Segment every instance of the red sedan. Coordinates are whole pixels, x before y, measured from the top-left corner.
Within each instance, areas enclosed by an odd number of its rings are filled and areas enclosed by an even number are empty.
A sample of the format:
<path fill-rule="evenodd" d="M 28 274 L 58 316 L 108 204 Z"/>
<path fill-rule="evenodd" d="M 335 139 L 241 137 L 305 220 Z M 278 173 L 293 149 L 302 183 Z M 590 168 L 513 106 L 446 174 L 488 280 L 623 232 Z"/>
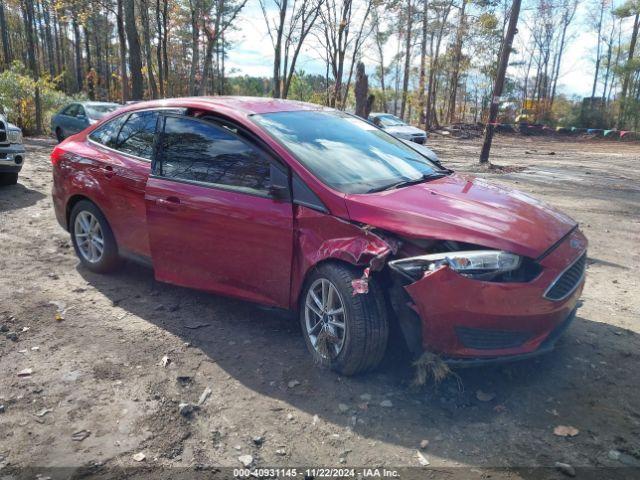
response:
<path fill-rule="evenodd" d="M 53 198 L 58 222 L 69 231 L 80 262 L 91 271 L 106 272 L 115 268 L 123 257 L 150 262 L 158 280 L 297 311 L 306 343 L 316 362 L 347 375 L 376 367 L 385 352 L 390 326 L 399 326 L 412 352 L 431 351 L 455 365 L 520 359 L 548 351 L 573 318 L 584 283 L 587 241 L 571 218 L 528 196 L 447 170 L 420 150 L 349 114 L 309 104 L 260 98 L 204 97 L 138 103 L 121 110 L 57 146 L 51 156 L 54 177 Z"/>

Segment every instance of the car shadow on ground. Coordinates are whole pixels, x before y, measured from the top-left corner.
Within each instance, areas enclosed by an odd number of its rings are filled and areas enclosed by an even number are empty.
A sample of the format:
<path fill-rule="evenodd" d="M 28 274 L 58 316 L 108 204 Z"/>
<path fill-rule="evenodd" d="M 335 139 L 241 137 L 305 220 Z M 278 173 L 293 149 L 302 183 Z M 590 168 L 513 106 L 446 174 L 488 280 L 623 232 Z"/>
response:
<path fill-rule="evenodd" d="M 640 359 L 640 336 L 633 332 L 578 315 L 573 324 L 552 353 L 532 360 L 499 366 L 458 370 L 438 386 L 411 387 L 414 373 L 406 354 L 390 351 L 377 372 L 348 378 L 315 367 L 307 351 L 295 318 L 248 303 L 156 282 L 150 269 L 127 262 L 121 271 L 109 276 L 98 275 L 78 267 L 85 280 L 121 308 L 179 337 L 204 353 L 229 375 L 257 394 L 275 398 L 303 411 L 375 441 L 416 449 L 424 439 L 430 440 L 427 454 L 471 465 L 506 467 L 533 465 L 552 465 L 557 461 L 569 461 L 579 466 L 611 465 L 606 453 L 613 448 L 625 448 L 625 437 L 612 438 L 599 432 L 628 431 L 630 422 L 640 425 L 640 399 L 636 393 L 640 381 L 640 369 L 627 367 Z M 565 438 L 552 434 L 557 425 L 575 426 L 582 432 L 574 438 Z M 529 474 L 518 472 L 525 478 L 539 478 L 541 472 Z M 391 408 L 380 405 L 385 399 L 391 403 Z"/>
<path fill-rule="evenodd" d="M 5 186 L 0 186 L 0 213 L 12 210 L 15 210 L 28 207 L 33 205 L 44 198 L 46 196 L 39 191 L 31 189 L 20 183 L 15 185 Z"/>

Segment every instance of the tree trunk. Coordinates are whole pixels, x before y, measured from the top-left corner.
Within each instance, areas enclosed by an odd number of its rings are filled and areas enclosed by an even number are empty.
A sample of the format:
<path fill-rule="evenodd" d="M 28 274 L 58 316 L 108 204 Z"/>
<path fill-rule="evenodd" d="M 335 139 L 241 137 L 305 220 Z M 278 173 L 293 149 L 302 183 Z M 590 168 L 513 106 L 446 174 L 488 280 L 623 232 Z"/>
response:
<path fill-rule="evenodd" d="M 408 92 L 411 58 L 411 44 L 413 21 L 413 9 L 412 0 L 407 0 L 407 19 L 406 26 L 405 49 L 405 59 L 403 77 L 402 95 L 400 117 L 405 120 L 405 114 Z"/>
<path fill-rule="evenodd" d="M 76 16 L 76 12 L 73 12 L 72 26 L 74 34 L 75 69 L 76 75 L 77 92 L 81 91 L 83 87 L 83 71 L 81 49 L 81 38 L 79 26 Z"/>
<path fill-rule="evenodd" d="M 199 68 L 199 44 L 200 30 L 199 26 L 200 18 L 200 7 L 199 0 L 190 0 L 191 11 L 192 49 L 192 55 L 189 79 L 189 95 L 196 95 L 197 91 L 196 82 L 196 74 Z"/>
<path fill-rule="evenodd" d="M 35 36 L 33 28 L 34 14 L 34 4 L 29 0 L 23 0 L 23 5 L 22 5 L 27 43 L 29 64 L 34 81 L 38 82 L 39 78 L 39 69 L 36 57 L 35 42 Z M 40 94 L 40 89 L 37 83 L 36 82 L 34 102 L 35 104 L 35 134 L 42 134 L 42 108 Z"/>
<path fill-rule="evenodd" d="M 273 98 L 280 98 L 282 93 L 281 90 L 281 79 L 280 75 L 282 50 L 282 40 L 287 9 L 288 1 L 286 0 L 282 0 L 279 12 L 279 22 L 277 28 L 274 49 L 273 80 Z"/>
<path fill-rule="evenodd" d="M 426 64 L 427 51 L 428 21 L 428 0 L 423 0 L 422 22 L 420 52 L 421 57 L 420 60 L 419 83 L 419 114 L 418 118 L 419 123 L 424 123 L 426 131 L 426 123 L 425 119 L 426 115 L 425 100 Z"/>
<path fill-rule="evenodd" d="M 3 47 L 3 51 L 4 65 L 8 66 L 12 63 L 12 58 L 7 25 L 5 14 L 4 5 L 4 0 L 0 0 L 0 26 L 1 36 Z"/>
<path fill-rule="evenodd" d="M 488 122 L 485 128 L 483 145 L 480 158 L 480 163 L 488 163 L 491 146 L 494 130 L 494 125 L 497 119 L 500 97 L 502 94 L 506 72 L 512 48 L 513 40 L 517 30 L 517 26 L 520 10 L 521 0 L 514 0 L 513 3 L 506 35 L 503 42 L 501 56 L 494 86 L 490 109 Z"/>
<path fill-rule="evenodd" d="M 365 66 L 362 62 L 358 62 L 356 69 L 356 78 L 354 90 L 356 103 L 355 114 L 360 117 L 366 119 L 368 118 L 369 102 L 369 98 L 368 77 L 365 72 Z"/>
<path fill-rule="evenodd" d="M 640 26 L 640 11 L 638 11 L 635 17 L 633 30 L 629 50 L 627 63 L 625 67 L 621 94 L 620 97 L 620 109 L 617 124 L 617 128 L 622 128 L 626 112 L 626 106 L 625 104 L 631 76 L 630 64 L 634 57 Z"/>
<path fill-rule="evenodd" d="M 143 83 L 142 66 L 140 42 L 136 25 L 135 8 L 135 0 L 124 0 L 125 27 L 126 31 L 129 50 L 129 64 L 132 82 L 131 97 L 134 100 L 143 100 Z"/>
<path fill-rule="evenodd" d="M 605 0 L 601 0 L 601 5 L 600 16 L 598 26 L 597 39 L 596 60 L 594 78 L 591 97 L 595 97 L 595 95 L 599 73 L 601 59 L 600 57 L 601 47 L 602 27 L 605 5 Z"/>
<path fill-rule="evenodd" d="M 464 33 L 466 26 L 466 18 L 465 13 L 467 0 L 462 0 L 460 11 L 460 16 L 458 29 L 456 35 L 456 39 L 454 56 L 453 69 L 451 79 L 450 89 L 448 123 L 454 123 L 456 116 L 456 103 L 459 77 L 459 73 L 462 54 L 462 48 Z"/>
<path fill-rule="evenodd" d="M 117 13 L 116 18 L 120 58 L 120 64 L 122 88 L 122 103 L 126 103 L 130 98 L 127 65 L 127 52 L 125 32 L 124 21 L 124 15 L 123 4 L 124 0 L 117 0 Z"/>
<path fill-rule="evenodd" d="M 151 36 L 149 24 L 149 5 L 148 0 L 142 0 L 141 16 L 143 31 L 144 48 L 148 81 L 151 98 L 155 99 L 158 98 L 158 91 L 155 79 L 153 66 L 151 44 Z"/>
<path fill-rule="evenodd" d="M 161 98 L 164 98 L 165 94 L 164 85 L 164 76 L 162 56 L 162 26 L 161 13 L 160 0 L 156 0 L 156 25 L 158 37 L 158 43 L 156 51 L 156 56 L 158 67 L 158 79 L 159 93 Z"/>

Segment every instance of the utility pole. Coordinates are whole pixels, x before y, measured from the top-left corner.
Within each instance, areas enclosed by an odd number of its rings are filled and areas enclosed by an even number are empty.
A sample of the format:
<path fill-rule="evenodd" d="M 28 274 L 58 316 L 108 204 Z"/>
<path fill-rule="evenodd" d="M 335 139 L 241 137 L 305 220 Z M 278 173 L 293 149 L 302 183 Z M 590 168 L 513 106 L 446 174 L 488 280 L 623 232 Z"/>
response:
<path fill-rule="evenodd" d="M 494 86 L 490 108 L 488 121 L 485 127 L 484 136 L 484 141 L 480 157 L 480 164 L 488 163 L 490 150 L 494 132 L 494 128 L 497 118 L 500 100 L 503 90 L 505 78 L 514 37 L 517 31 L 517 24 L 519 16 L 521 4 L 521 0 L 514 0 L 512 5 L 508 27 L 502 46 L 500 61 Z"/>

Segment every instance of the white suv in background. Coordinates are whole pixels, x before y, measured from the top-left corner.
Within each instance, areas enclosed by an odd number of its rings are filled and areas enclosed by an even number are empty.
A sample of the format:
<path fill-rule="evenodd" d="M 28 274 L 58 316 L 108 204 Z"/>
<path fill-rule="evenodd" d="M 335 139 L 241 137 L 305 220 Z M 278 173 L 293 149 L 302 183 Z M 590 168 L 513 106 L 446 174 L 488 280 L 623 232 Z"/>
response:
<path fill-rule="evenodd" d="M 22 132 L 20 128 L 10 123 L 4 115 L 0 113 L 0 186 L 17 184 L 18 176 L 24 162 L 25 156 L 25 149 L 23 145 Z"/>

